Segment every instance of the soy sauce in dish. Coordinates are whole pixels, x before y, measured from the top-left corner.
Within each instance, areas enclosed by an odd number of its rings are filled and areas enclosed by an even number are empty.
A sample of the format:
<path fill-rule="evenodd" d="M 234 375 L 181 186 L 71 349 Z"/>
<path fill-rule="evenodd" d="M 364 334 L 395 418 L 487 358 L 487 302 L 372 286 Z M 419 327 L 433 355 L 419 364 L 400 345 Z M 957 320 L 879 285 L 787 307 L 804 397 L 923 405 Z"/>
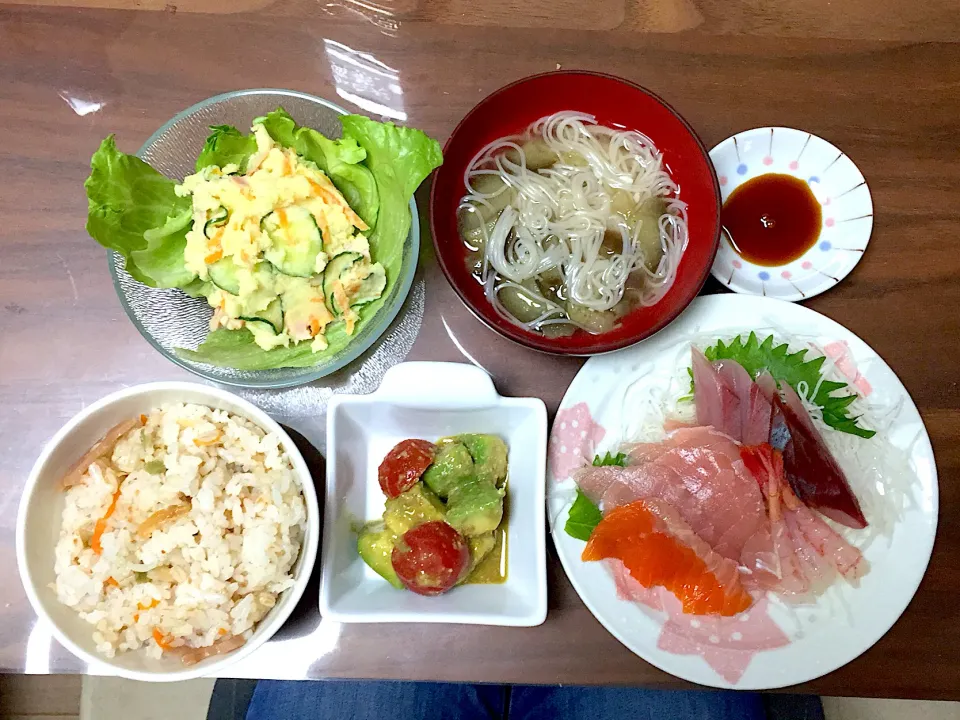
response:
<path fill-rule="evenodd" d="M 805 181 L 786 174 L 769 173 L 749 180 L 735 189 L 723 204 L 721 215 L 721 224 L 735 251 L 746 260 L 757 265 L 768 266 L 784 265 L 799 258 L 814 245 L 820 234 L 822 219 L 821 206 Z"/>

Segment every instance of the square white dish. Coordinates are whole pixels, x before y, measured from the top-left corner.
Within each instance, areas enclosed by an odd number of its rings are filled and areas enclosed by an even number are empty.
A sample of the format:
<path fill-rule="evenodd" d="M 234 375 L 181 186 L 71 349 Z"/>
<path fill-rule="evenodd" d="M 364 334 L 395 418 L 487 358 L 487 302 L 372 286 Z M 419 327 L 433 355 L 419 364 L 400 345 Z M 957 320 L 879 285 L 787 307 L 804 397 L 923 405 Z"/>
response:
<path fill-rule="evenodd" d="M 538 398 L 503 398 L 497 393 L 488 374 L 478 367 L 459 363 L 409 362 L 388 369 L 379 390 L 367 396 L 337 396 L 330 401 L 327 418 L 327 461 L 321 580 L 319 603 L 322 616 L 341 622 L 424 622 L 524 626 L 541 625 L 547 613 L 545 530 L 545 486 L 547 423 L 545 404 Z M 385 498 L 378 484 L 377 469 L 384 456 L 400 439 L 419 438 L 435 441 L 440 437 L 469 432 L 498 434 L 507 444 L 509 449 L 506 510 L 508 532 L 507 553 L 507 580 L 503 584 L 459 586 L 440 596 L 428 597 L 393 588 L 362 561 L 357 552 L 357 526 L 382 516 Z"/>

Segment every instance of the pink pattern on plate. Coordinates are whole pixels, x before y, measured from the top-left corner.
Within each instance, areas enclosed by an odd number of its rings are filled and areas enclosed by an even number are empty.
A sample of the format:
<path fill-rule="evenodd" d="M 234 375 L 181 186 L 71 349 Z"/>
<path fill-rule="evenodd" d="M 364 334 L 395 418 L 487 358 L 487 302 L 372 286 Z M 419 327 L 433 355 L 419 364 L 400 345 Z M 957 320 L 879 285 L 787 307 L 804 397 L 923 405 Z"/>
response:
<path fill-rule="evenodd" d="M 560 410 L 557 414 L 550 437 L 549 460 L 550 472 L 556 482 L 561 482 L 571 476 L 573 471 L 592 462 L 596 448 L 606 434 L 604 428 L 595 422 L 586 403 L 582 402 L 567 409 Z"/>
<path fill-rule="evenodd" d="M 837 368 L 854 386 L 859 392 L 862 397 L 867 397 L 872 391 L 872 387 L 865 377 L 860 373 L 845 341 L 836 341 L 823 346 L 824 354 L 834 362 Z"/>
<path fill-rule="evenodd" d="M 637 603 L 653 610 L 668 613 L 656 645 L 660 650 L 681 655 L 701 655 L 709 666 L 731 684 L 736 684 L 745 672 L 754 655 L 760 652 L 785 646 L 791 641 L 768 614 L 769 601 L 762 597 L 748 611 L 732 617 L 708 616 L 696 616 L 683 613 L 680 601 L 662 587 L 646 588 L 631 576 L 621 561 L 609 558 L 606 563 L 613 575 L 620 600 Z"/>
<path fill-rule="evenodd" d="M 755 654 L 785 646 L 790 642 L 789 638 L 768 614 L 769 601 L 765 598 L 759 599 L 749 610 L 732 617 L 708 616 L 691 616 L 683 613 L 681 603 L 671 593 L 661 592 L 668 617 L 658 641 L 658 648 L 667 652 L 683 655 L 694 654 L 702 656 L 709 666 L 731 684 L 738 683 Z"/>

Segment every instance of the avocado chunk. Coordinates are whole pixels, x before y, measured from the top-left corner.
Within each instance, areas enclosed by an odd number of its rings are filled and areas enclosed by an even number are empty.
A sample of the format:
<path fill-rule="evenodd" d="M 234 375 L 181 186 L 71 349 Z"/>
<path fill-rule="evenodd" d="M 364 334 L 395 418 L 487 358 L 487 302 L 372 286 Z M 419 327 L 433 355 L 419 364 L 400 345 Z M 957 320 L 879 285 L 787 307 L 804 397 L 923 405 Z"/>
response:
<path fill-rule="evenodd" d="M 495 530 L 499 525 L 502 518 L 505 489 L 496 487 L 495 483 L 474 476 L 461 481 L 450 491 L 447 504 L 447 520 L 453 527 L 466 536 L 474 536 Z"/>
<path fill-rule="evenodd" d="M 396 497 L 387 500 L 383 517 L 384 522 L 389 530 L 397 535 L 401 536 L 411 529 L 426 522 L 444 520 L 443 505 L 437 495 L 418 481 L 413 487 Z"/>
<path fill-rule="evenodd" d="M 466 447 L 474 462 L 477 478 L 494 483 L 498 487 L 502 486 L 506 480 L 508 465 L 507 457 L 508 453 L 507 447 L 503 440 L 496 436 L 488 434 L 463 434 L 455 438 Z"/>
<path fill-rule="evenodd" d="M 496 545 L 496 538 L 494 532 L 487 532 L 482 534 L 467 538 L 470 555 L 470 563 L 468 571 L 463 574 L 457 584 L 462 584 L 469 581 L 474 571 L 478 566 L 490 553 Z"/>
<path fill-rule="evenodd" d="M 425 472 L 422 479 L 427 486 L 443 499 L 447 498 L 451 490 L 464 480 L 474 475 L 474 462 L 466 446 L 459 442 L 453 441 L 441 444 L 433 463 Z"/>
<path fill-rule="evenodd" d="M 392 565 L 392 552 L 398 537 L 381 522 L 376 522 L 366 525 L 359 535 L 357 544 L 359 555 L 367 565 L 396 588 L 403 589 L 403 584 L 399 579 Z"/>
<path fill-rule="evenodd" d="M 471 561 L 471 570 L 477 566 L 493 549 L 496 543 L 495 533 L 492 531 L 468 538 Z"/>

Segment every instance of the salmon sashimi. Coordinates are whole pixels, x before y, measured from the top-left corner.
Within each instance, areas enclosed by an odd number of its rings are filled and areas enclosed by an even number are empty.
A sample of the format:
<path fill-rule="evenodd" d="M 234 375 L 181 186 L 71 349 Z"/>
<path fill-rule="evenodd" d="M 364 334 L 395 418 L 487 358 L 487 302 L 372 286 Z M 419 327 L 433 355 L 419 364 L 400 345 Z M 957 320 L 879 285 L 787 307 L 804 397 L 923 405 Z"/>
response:
<path fill-rule="evenodd" d="M 583 561 L 594 561 L 612 558 L 620 560 L 633 578 L 646 588 L 662 586 L 675 595 L 681 602 L 684 612 L 690 614 L 732 616 L 749 608 L 754 601 L 741 584 L 736 563 L 715 553 L 682 519 L 676 509 L 655 500 L 640 500 L 610 510 L 593 531 L 582 554 Z"/>
<path fill-rule="evenodd" d="M 574 478 L 581 490 L 605 512 L 638 500 L 662 500 L 675 508 L 686 524 L 721 556 L 738 562 L 745 543 L 768 523 L 762 495 L 756 482 L 743 465 L 737 443 L 709 428 L 691 428 L 675 431 L 660 445 L 632 446 L 630 461 L 641 459 L 642 464 L 625 467 L 588 467 L 575 472 Z"/>

